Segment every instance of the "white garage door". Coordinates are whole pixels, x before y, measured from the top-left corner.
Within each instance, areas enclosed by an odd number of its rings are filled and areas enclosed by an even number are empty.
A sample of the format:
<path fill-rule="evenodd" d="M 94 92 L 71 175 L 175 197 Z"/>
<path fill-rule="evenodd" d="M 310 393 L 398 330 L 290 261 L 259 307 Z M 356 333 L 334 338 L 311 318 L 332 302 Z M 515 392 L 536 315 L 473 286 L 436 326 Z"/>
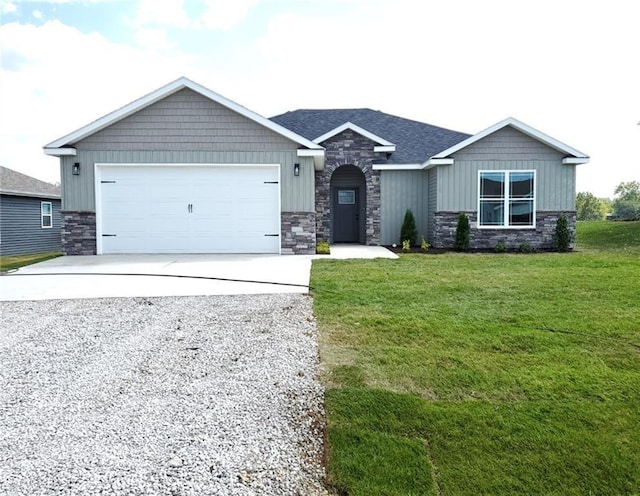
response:
<path fill-rule="evenodd" d="M 96 168 L 98 253 L 279 253 L 280 244 L 279 179 L 279 165 L 192 166 L 188 165 L 172 166 L 100 165 Z"/>

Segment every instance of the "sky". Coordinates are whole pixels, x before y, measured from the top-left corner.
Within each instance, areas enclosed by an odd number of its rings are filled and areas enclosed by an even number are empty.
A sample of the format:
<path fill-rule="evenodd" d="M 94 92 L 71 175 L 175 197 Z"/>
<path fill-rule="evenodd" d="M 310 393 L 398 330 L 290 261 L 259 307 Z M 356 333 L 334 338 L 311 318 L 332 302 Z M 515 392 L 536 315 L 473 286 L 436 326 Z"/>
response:
<path fill-rule="evenodd" d="M 466 133 L 473 134 L 511 116 L 590 156 L 590 163 L 578 166 L 577 190 L 612 198 L 617 183 L 640 179 L 640 51 L 639 6 L 637 0 L 270 0 L 0 0 L 0 164 L 49 182 L 59 181 L 58 158 L 45 156 L 41 147 L 184 75 L 267 118 L 297 108 L 369 108 Z"/>

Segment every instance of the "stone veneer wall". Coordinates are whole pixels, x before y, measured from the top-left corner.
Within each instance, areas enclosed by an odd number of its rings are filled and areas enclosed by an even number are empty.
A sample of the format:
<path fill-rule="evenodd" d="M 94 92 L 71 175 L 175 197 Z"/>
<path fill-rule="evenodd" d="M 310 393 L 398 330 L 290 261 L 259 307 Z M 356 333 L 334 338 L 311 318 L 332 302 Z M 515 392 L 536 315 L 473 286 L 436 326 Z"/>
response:
<path fill-rule="evenodd" d="M 316 214 L 312 212 L 281 212 L 281 254 L 315 254 L 316 250 Z"/>
<path fill-rule="evenodd" d="M 61 211 L 62 252 L 66 255 L 96 255 L 96 217 L 95 212 L 79 211 Z"/>
<path fill-rule="evenodd" d="M 373 171 L 372 164 L 374 159 L 378 158 L 374 150 L 374 142 L 350 130 L 346 130 L 322 143 L 326 150 L 325 168 L 321 171 L 316 171 L 315 175 L 316 190 L 315 194 L 316 204 L 316 231 L 317 239 L 332 242 L 331 235 L 331 197 L 330 192 L 332 173 L 342 165 L 353 165 L 359 168 L 365 176 L 366 192 L 366 219 L 365 232 L 367 245 L 379 245 L 380 241 L 380 171 Z"/>
<path fill-rule="evenodd" d="M 538 211 L 536 215 L 536 227 L 532 229 L 477 229 L 477 212 L 467 212 L 471 226 L 470 235 L 470 249 L 487 250 L 493 250 L 498 243 L 504 243 L 508 249 L 517 249 L 520 243 L 528 242 L 532 248 L 539 250 L 554 250 L 554 237 L 557 221 L 560 214 L 564 213 L 567 217 L 572 235 L 571 249 L 575 246 L 576 221 L 576 212 Z M 432 244 L 434 248 L 452 248 L 454 245 L 456 228 L 459 212 L 436 212 L 433 217 L 435 235 Z"/>

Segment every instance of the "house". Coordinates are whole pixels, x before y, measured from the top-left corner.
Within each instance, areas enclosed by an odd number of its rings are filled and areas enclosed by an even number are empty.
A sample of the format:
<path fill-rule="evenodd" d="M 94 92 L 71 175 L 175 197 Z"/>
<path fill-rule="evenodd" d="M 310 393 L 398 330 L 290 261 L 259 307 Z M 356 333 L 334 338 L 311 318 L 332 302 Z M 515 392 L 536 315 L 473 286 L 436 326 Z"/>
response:
<path fill-rule="evenodd" d="M 0 255 L 4 256 L 54 252 L 61 252 L 61 231 L 60 212 L 61 202 L 60 187 L 34 178 L 5 167 L 0 167 Z"/>
<path fill-rule="evenodd" d="M 316 241 L 386 245 L 399 242 L 400 227 L 406 208 L 413 210 L 419 231 L 436 247 L 452 247 L 458 214 L 465 211 L 471 219 L 471 247 L 480 249 L 526 242 L 536 248 L 550 248 L 558 214 L 565 213 L 575 228 L 575 166 L 588 161 L 588 156 L 511 117 L 473 136 L 367 109 L 325 110 L 297 110 L 268 119 L 188 79 L 181 78 L 43 147 L 46 154 L 60 157 L 63 192 L 63 249 L 66 254 L 121 253 L 314 253 Z"/>

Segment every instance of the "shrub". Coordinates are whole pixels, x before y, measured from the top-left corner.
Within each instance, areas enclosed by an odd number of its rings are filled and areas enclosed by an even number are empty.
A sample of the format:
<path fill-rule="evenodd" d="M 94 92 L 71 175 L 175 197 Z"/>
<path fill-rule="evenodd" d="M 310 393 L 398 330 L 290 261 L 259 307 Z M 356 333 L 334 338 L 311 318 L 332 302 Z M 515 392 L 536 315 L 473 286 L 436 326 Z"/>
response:
<path fill-rule="evenodd" d="M 458 219 L 457 223 L 455 240 L 454 244 L 454 248 L 459 251 L 465 251 L 468 249 L 470 240 L 470 226 L 468 216 L 464 213 L 460 213 Z"/>
<path fill-rule="evenodd" d="M 328 242 L 323 240 L 317 242 L 316 247 L 316 253 L 319 254 L 330 254 L 330 246 Z"/>
<path fill-rule="evenodd" d="M 402 241 L 402 252 L 405 253 L 409 253 L 411 250 L 411 244 L 409 240 L 407 239 Z"/>
<path fill-rule="evenodd" d="M 507 247 L 505 243 L 503 242 L 498 242 L 494 248 L 494 251 L 497 253 L 503 253 L 507 251 Z"/>
<path fill-rule="evenodd" d="M 423 235 L 421 238 L 421 245 L 420 245 L 422 253 L 427 253 L 429 249 L 430 245 L 427 241 Z"/>
<path fill-rule="evenodd" d="M 411 246 L 416 245 L 417 233 L 415 218 L 411 210 L 407 209 L 405 213 L 404 220 L 401 229 L 401 242 L 404 244 L 405 239 L 409 241 Z"/>
<path fill-rule="evenodd" d="M 518 252 L 523 253 L 529 253 L 533 252 L 533 247 L 527 242 L 523 242 L 519 244 L 518 248 Z"/>
<path fill-rule="evenodd" d="M 560 214 L 557 221 L 554 236 L 554 244 L 556 249 L 561 252 L 565 252 L 570 249 L 571 237 L 571 232 L 569 228 L 568 218 L 564 214 Z"/>

